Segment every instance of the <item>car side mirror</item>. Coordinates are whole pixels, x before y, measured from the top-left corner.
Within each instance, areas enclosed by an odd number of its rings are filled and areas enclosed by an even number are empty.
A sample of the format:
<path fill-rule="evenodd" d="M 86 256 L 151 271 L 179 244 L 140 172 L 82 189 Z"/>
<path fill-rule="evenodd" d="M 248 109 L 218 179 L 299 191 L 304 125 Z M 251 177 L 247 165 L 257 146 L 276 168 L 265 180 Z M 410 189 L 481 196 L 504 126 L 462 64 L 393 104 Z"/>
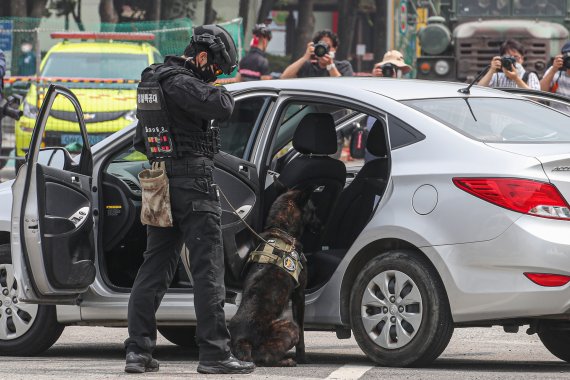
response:
<path fill-rule="evenodd" d="M 12 93 L 21 96 L 22 98 L 25 97 L 31 85 L 31 82 L 27 81 L 26 82 L 22 81 L 15 81 L 11 86 Z"/>
<path fill-rule="evenodd" d="M 72 159 L 70 155 L 64 148 L 58 147 L 54 147 L 52 148 L 48 148 L 40 149 L 38 157 L 37 162 L 42 165 L 51 167 L 62 170 L 71 167 Z"/>

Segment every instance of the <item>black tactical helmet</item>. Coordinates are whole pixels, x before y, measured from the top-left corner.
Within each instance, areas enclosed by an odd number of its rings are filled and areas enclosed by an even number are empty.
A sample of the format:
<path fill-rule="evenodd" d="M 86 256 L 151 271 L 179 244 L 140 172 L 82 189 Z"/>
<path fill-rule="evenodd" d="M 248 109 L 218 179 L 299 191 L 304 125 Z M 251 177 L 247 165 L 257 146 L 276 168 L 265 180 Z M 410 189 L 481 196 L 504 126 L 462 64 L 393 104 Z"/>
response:
<path fill-rule="evenodd" d="M 252 31 L 252 34 L 256 36 L 266 38 L 270 41 L 272 37 L 272 33 L 268 26 L 264 24 L 258 24 L 256 25 L 255 25 Z"/>
<path fill-rule="evenodd" d="M 212 25 L 204 25 L 196 27 L 194 30 L 192 38 L 192 44 L 199 45 L 206 48 L 210 52 L 213 59 L 212 63 L 218 66 L 224 74 L 229 74 L 237 67 L 237 50 L 232 37 L 225 29 L 218 25 Z"/>

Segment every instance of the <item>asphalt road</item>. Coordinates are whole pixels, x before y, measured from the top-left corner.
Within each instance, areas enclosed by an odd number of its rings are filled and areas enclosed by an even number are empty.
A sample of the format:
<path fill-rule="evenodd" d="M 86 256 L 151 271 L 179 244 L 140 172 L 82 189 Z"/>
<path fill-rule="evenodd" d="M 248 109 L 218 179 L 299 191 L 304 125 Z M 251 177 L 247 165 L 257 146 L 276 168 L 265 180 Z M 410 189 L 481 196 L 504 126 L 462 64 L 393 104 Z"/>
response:
<path fill-rule="evenodd" d="M 570 366 L 550 354 L 542 345 L 536 335 L 528 336 L 522 331 L 517 334 L 506 334 L 499 328 L 457 329 L 448 348 L 434 364 L 427 368 L 416 369 L 376 367 L 361 351 L 354 340 L 338 340 L 333 332 L 308 332 L 306 341 L 308 357 L 311 363 L 293 368 L 257 368 L 253 375 L 229 376 L 207 376 L 208 379 L 246 378 L 251 379 L 401 379 L 518 379 L 570 379 Z M 124 374 L 124 355 L 122 342 L 127 336 L 126 328 L 68 327 L 58 342 L 42 356 L 31 358 L 0 358 L 0 379 L 108 379 L 143 376 Z M 197 364 L 197 353 L 171 344 L 160 336 L 155 356 L 161 363 L 160 372 L 144 374 L 144 379 L 176 379 L 205 378 L 196 372 Z"/>

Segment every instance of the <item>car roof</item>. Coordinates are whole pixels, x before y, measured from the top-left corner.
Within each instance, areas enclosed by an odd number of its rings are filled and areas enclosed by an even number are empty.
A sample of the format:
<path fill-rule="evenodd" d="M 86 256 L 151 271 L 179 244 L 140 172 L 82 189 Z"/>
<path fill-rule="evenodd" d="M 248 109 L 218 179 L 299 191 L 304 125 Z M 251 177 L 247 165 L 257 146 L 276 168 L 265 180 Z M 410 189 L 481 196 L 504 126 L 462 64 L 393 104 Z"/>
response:
<path fill-rule="evenodd" d="M 64 41 L 55 45 L 50 49 L 49 53 L 59 52 L 66 53 L 113 53 L 136 54 L 146 54 L 153 49 L 152 45 L 145 43 L 137 43 L 117 41 L 80 42 Z"/>
<path fill-rule="evenodd" d="M 243 82 L 227 85 L 228 90 L 239 92 L 254 88 L 273 91 L 294 90 L 321 92 L 339 95 L 346 94 L 355 95 L 355 92 L 375 93 L 399 101 L 417 99 L 424 99 L 475 96 L 489 97 L 518 98 L 518 96 L 490 88 L 477 86 L 472 86 L 468 95 L 458 92 L 458 90 L 467 87 L 467 83 L 434 81 L 410 79 L 394 79 L 371 77 L 344 77 L 342 78 L 308 78 Z"/>

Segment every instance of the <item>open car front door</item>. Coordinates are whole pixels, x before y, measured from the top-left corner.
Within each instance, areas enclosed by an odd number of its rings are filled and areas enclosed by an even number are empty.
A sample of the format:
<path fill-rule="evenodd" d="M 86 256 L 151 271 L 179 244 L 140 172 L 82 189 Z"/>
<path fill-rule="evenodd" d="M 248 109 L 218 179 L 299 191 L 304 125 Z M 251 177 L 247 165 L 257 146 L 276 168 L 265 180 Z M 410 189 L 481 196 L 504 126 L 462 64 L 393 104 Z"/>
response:
<path fill-rule="evenodd" d="M 81 107 L 75 95 L 66 88 L 50 84 L 37 118 L 26 162 L 21 168 L 12 187 L 13 193 L 11 239 L 12 258 L 19 299 L 24 302 L 37 303 L 70 304 L 75 302 L 79 294 L 83 293 L 95 279 L 94 218 L 98 214 L 92 207 L 92 182 L 92 157 Z M 68 111 L 76 114 L 76 121 L 67 124 L 77 124 L 76 129 L 78 141 L 75 145 L 76 152 L 81 154 L 79 164 L 72 160 L 67 150 L 62 148 L 40 148 L 47 143 L 45 128 L 53 106 L 56 100 L 58 105 L 65 103 Z"/>

